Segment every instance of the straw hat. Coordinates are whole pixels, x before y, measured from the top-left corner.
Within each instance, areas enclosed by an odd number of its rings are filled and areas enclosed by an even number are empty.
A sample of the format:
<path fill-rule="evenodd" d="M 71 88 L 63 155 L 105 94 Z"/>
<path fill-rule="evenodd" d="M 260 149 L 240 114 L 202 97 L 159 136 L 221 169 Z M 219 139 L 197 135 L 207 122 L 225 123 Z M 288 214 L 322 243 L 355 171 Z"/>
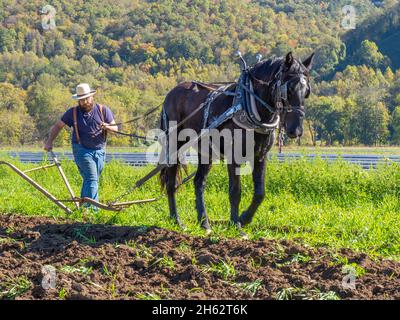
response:
<path fill-rule="evenodd" d="M 91 90 L 89 84 L 85 83 L 80 83 L 76 88 L 76 94 L 75 94 L 71 97 L 76 100 L 78 100 L 86 98 L 92 96 L 96 93 L 96 90 Z"/>

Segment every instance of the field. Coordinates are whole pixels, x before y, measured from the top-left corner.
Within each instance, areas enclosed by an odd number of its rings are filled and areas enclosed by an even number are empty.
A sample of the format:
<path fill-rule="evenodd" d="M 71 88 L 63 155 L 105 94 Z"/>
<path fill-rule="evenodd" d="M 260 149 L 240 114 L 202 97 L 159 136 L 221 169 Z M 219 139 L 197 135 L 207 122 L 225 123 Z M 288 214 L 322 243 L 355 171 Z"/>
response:
<path fill-rule="evenodd" d="M 205 298 L 252 299 L 336 299 L 359 298 L 400 299 L 400 169 L 398 165 L 382 165 L 376 170 L 365 170 L 341 161 L 329 164 L 319 159 L 309 162 L 304 160 L 282 163 L 274 160 L 268 163 L 266 199 L 260 207 L 252 224 L 245 228 L 250 240 L 241 239 L 237 230 L 229 224 L 229 206 L 226 168 L 217 164 L 209 175 L 205 198 L 213 230 L 211 237 L 205 237 L 203 231 L 197 226 L 192 183 L 181 188 L 177 197 L 178 208 L 188 230 L 180 231 L 168 218 L 168 205 L 165 197 L 156 203 L 135 206 L 121 213 L 102 212 L 88 215 L 76 212 L 68 216 L 4 166 L 0 168 L 0 245 L 0 294 L 5 298 L 71 298 L 196 299 Z M 132 168 L 113 161 L 106 166 L 101 182 L 100 199 L 107 202 L 123 192 L 136 180 L 151 168 Z M 44 172 L 35 172 L 30 175 L 62 199 L 69 198 L 55 169 L 51 168 Z M 40 286 L 41 266 L 49 264 L 57 269 L 57 288 L 45 291 Z M 125 199 L 142 199 L 157 196 L 161 192 L 155 178 Z M 250 176 L 243 176 L 241 207 L 243 211 L 252 199 L 252 184 Z M 81 181 L 73 162 L 64 162 L 63 166 L 77 194 Z M 342 281 L 347 274 L 355 275 L 355 289 L 343 288 Z M 14 162 L 22 169 L 32 167 Z"/>

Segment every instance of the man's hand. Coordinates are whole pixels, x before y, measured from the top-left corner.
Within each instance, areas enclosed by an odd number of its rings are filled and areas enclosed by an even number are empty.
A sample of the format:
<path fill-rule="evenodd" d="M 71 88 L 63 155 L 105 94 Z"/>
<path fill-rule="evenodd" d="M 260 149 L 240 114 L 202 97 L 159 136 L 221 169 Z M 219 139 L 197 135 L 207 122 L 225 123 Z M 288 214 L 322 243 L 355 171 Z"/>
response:
<path fill-rule="evenodd" d="M 116 132 L 118 131 L 118 127 L 119 126 L 115 125 L 115 121 L 114 120 L 109 124 L 108 124 L 104 122 L 101 123 L 101 129 L 103 130 L 107 130 L 111 132 Z"/>
<path fill-rule="evenodd" d="M 45 145 L 44 146 L 44 151 L 45 149 L 48 153 L 49 152 L 51 151 L 53 147 L 52 142 L 46 141 Z"/>
<path fill-rule="evenodd" d="M 59 133 L 61 129 L 65 126 L 65 123 L 62 121 L 60 120 L 51 128 L 49 137 L 46 142 L 44 146 L 44 150 L 48 151 L 48 152 L 52 150 L 53 146 L 53 142 Z"/>

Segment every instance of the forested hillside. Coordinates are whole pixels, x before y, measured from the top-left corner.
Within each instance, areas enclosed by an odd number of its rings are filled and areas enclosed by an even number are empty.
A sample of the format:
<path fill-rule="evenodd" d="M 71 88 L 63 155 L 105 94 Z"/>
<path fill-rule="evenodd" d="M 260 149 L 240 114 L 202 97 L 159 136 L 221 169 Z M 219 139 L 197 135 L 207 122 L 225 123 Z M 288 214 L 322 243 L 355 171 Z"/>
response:
<path fill-rule="evenodd" d="M 342 9 L 349 1 L 273 0 L 245 1 L 241 0 L 191 0 L 175 1 L 169 0 L 79 1 L 75 0 L 41 1 L 0 0 L 0 145 L 30 144 L 37 137 L 45 137 L 52 123 L 74 102 L 71 97 L 77 83 L 85 81 L 98 90 L 97 100 L 110 106 L 115 114 L 118 122 L 130 119 L 161 103 L 167 92 L 176 84 L 185 80 L 219 81 L 236 80 L 239 74 L 239 67 L 232 54 L 239 48 L 250 62 L 254 62 L 256 53 L 260 52 L 265 57 L 285 54 L 291 50 L 300 59 L 315 51 L 316 57 L 313 73 L 313 95 L 308 105 L 307 133 L 302 142 L 310 144 L 320 139 L 323 144 L 380 144 L 398 143 L 400 139 L 400 76 L 395 31 L 392 26 L 398 25 L 398 1 L 382 1 L 352 0 L 357 16 L 357 28 L 349 32 L 342 27 L 343 15 Z M 47 3 L 55 8 L 55 27 L 45 30 L 40 12 Z M 132 127 L 124 126 L 124 131 L 143 132 L 158 125 L 157 116 Z M 126 138 L 113 138 L 110 144 L 125 145 L 137 143 Z M 65 131 L 58 141 L 59 145 L 68 143 L 69 132 Z M 369 38 L 370 32 L 365 32 L 370 25 L 375 34 Z M 392 22 L 388 25 L 388 13 Z"/>
<path fill-rule="evenodd" d="M 348 54 L 352 62 L 362 62 L 362 57 L 357 55 L 359 49 L 362 43 L 366 38 L 377 43 L 380 50 L 388 59 L 387 63 L 392 67 L 397 69 L 400 68 L 400 3 L 385 11 L 381 15 L 373 16 L 369 19 L 363 22 L 360 27 L 347 34 L 344 39 L 348 50 Z"/>

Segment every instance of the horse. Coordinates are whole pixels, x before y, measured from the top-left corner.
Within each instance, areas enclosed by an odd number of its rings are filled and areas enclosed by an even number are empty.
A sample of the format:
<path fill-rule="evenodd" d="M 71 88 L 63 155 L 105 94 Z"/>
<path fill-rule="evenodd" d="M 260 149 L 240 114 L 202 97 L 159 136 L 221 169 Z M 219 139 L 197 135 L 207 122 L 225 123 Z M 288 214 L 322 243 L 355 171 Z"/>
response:
<path fill-rule="evenodd" d="M 254 66 L 248 69 L 249 77 L 255 94 L 258 98 L 255 102 L 258 113 L 263 123 L 272 123 L 277 114 L 280 116 L 280 125 L 289 138 L 301 137 L 303 133 L 303 121 L 305 114 L 305 101 L 311 93 L 310 78 L 310 71 L 313 63 L 314 53 L 302 62 L 294 57 L 291 52 L 283 57 L 275 57 L 257 62 Z M 237 171 L 241 164 L 234 160 L 228 165 L 230 210 L 230 220 L 239 230 L 252 221 L 256 211 L 265 197 L 265 185 L 266 155 L 274 144 L 276 130 L 270 130 L 266 133 L 254 130 L 254 141 L 247 141 L 245 136 L 239 141 L 234 141 L 234 145 L 239 142 L 243 146 L 250 142 L 254 145 L 252 176 L 254 187 L 254 192 L 250 206 L 239 216 L 239 206 L 241 195 L 241 189 L 240 176 Z M 175 128 L 178 134 L 180 130 L 191 129 L 199 133 L 204 127 L 205 108 L 201 109 L 202 106 L 214 89 L 211 85 L 202 85 L 197 82 L 192 81 L 180 83 L 166 95 L 161 116 L 180 124 L 179 128 Z M 207 176 L 212 166 L 212 161 L 201 163 L 201 152 L 198 152 L 199 161 L 194 180 L 197 216 L 198 222 L 208 235 L 211 231 L 210 223 L 207 215 L 204 197 Z M 175 198 L 176 186 L 179 176 L 180 162 L 162 168 L 160 175 L 161 186 L 166 190 L 168 198 L 170 216 L 180 227 L 185 228 L 178 213 Z M 216 118 L 232 107 L 235 98 L 234 94 L 220 94 L 210 102 L 208 119 Z M 216 128 L 216 130 L 240 130 L 247 131 L 232 120 L 229 119 Z M 166 132 L 171 129 L 165 121 L 161 120 L 160 129 Z M 238 84 L 234 83 L 226 90 L 231 93 L 236 91 Z M 183 143 L 178 141 L 177 148 L 182 147 Z M 218 152 L 224 154 L 223 145 Z M 202 112 L 193 113 L 200 108 Z M 264 106 L 271 106 L 273 110 Z"/>

